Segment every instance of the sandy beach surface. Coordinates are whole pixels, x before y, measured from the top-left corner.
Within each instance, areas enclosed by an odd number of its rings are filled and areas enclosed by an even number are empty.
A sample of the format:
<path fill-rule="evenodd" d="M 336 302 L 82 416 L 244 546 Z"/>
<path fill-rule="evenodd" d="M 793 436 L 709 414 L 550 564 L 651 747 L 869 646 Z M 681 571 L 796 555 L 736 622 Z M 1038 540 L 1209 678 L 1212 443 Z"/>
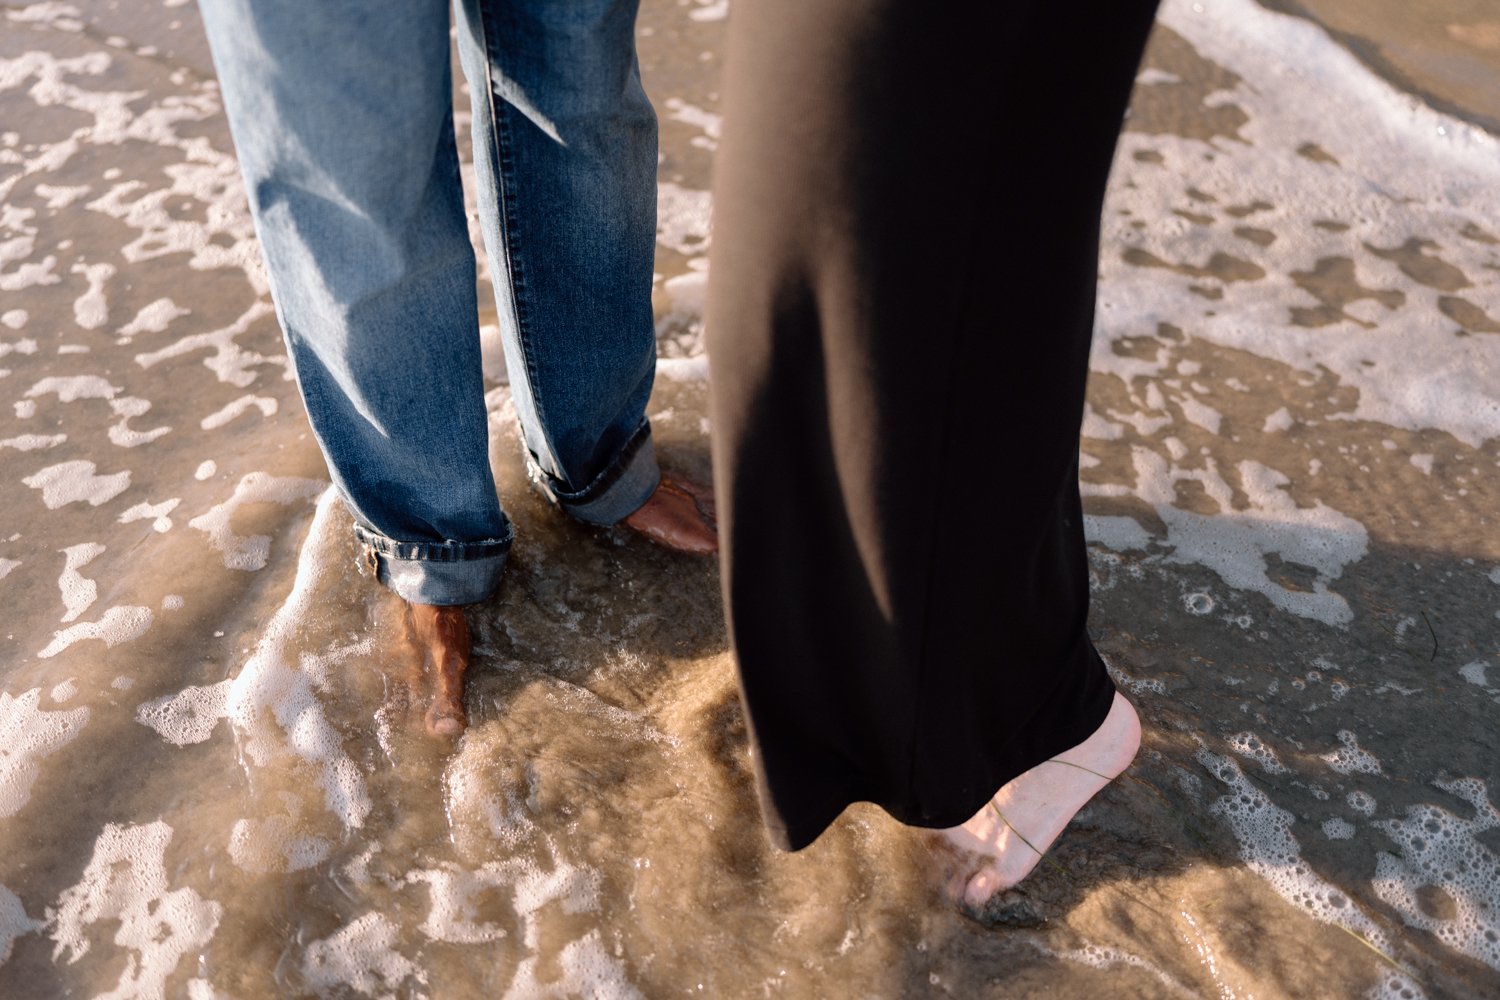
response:
<path fill-rule="evenodd" d="M 1081 452 L 1095 602 L 1089 628 L 1145 722 L 1143 754 L 1071 825 L 1035 876 L 972 922 L 942 904 L 922 839 L 869 806 L 852 809 L 817 845 L 793 857 L 772 851 L 759 825 L 713 562 L 668 556 L 625 534 L 570 524 L 527 485 L 491 307 L 482 310 L 496 477 L 519 536 L 502 593 L 472 614 L 478 649 L 467 698 L 473 726 L 451 753 L 412 735 L 401 706 L 398 607 L 366 578 L 290 378 L 196 10 L 184 0 L 43 2 L 0 6 L 0 997 L 61 997 L 931 997 L 1500 998 L 1500 7 L 1486 0 L 1167 0 L 1138 82 L 1106 204 L 1098 324 Z M 661 363 L 651 415 L 667 463 L 706 478 L 709 445 L 702 327 L 725 0 L 647 0 L 639 25 L 643 74 L 662 123 L 656 303 Z"/>

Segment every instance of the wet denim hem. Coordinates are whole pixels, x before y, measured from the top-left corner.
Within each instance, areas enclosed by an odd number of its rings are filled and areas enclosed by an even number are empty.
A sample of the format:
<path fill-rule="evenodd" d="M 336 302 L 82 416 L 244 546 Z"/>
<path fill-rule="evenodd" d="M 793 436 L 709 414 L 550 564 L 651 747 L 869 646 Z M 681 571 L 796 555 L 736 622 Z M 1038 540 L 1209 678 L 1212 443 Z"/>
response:
<path fill-rule="evenodd" d="M 560 488 L 555 480 L 538 472 L 533 463 L 533 473 L 540 485 L 567 514 L 584 522 L 604 526 L 614 525 L 640 508 L 652 495 L 660 480 L 660 472 L 649 423 L 643 420 L 638 429 L 621 449 L 609 466 L 581 490 L 571 492 Z"/>
<path fill-rule="evenodd" d="M 471 542 L 408 542 L 389 539 L 356 524 L 353 530 L 361 545 L 366 566 L 381 584 L 408 602 L 435 605 L 452 605 L 476 603 L 486 599 L 498 589 L 512 541 L 511 537 Z"/>

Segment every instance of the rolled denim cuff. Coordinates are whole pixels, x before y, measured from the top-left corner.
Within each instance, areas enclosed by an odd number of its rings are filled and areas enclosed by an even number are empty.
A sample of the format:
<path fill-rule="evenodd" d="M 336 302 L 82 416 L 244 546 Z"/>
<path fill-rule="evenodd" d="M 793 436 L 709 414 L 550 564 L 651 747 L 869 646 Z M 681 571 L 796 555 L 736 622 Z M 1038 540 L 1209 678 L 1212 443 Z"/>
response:
<path fill-rule="evenodd" d="M 640 426 L 610 464 L 583 489 L 573 492 L 562 489 L 556 481 L 541 473 L 533 463 L 532 470 L 539 484 L 566 513 L 583 522 L 605 526 L 614 525 L 640 508 L 652 496 L 661 478 L 649 423 L 643 420 Z"/>
<path fill-rule="evenodd" d="M 477 603 L 486 599 L 498 589 L 512 539 L 509 534 L 505 538 L 470 542 L 404 542 L 387 538 L 356 524 L 354 530 L 360 542 L 366 566 L 381 584 L 408 602 L 433 605 L 453 605 Z"/>

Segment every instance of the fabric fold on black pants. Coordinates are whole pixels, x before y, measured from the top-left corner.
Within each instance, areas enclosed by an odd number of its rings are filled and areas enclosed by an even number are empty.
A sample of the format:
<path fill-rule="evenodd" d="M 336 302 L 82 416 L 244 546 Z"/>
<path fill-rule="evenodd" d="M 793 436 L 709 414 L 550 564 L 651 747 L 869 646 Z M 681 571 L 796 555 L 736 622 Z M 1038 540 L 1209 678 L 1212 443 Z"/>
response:
<path fill-rule="evenodd" d="M 765 0 L 735 8 L 730 26 L 724 128 L 715 181 L 716 211 L 708 322 L 725 594 L 764 811 L 774 841 L 790 850 L 809 845 L 850 802 L 873 801 L 907 824 L 939 828 L 967 821 L 1005 781 L 1085 739 L 1107 715 L 1114 689 L 1087 636 L 1088 580 L 1077 479 L 1077 450 L 1091 337 L 1102 195 L 1126 103 L 1154 13 L 1155 0 L 1070 5 Z"/>

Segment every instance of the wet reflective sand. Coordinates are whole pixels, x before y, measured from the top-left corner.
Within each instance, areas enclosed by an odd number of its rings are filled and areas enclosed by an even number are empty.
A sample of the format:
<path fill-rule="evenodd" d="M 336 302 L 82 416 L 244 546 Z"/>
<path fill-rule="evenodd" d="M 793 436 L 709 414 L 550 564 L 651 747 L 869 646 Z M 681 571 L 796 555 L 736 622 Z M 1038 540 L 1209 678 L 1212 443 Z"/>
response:
<path fill-rule="evenodd" d="M 1096 601 L 1091 628 L 1146 725 L 1136 766 L 1085 810 L 1024 887 L 995 901 L 983 927 L 944 908 L 920 838 L 868 807 L 852 809 L 816 846 L 793 857 L 772 852 L 759 828 L 713 563 L 668 555 L 627 534 L 570 524 L 527 486 L 502 366 L 490 368 L 494 468 L 519 536 L 502 592 L 472 613 L 471 729 L 451 753 L 425 739 L 403 691 L 410 664 L 397 606 L 366 579 L 290 382 L 194 8 L 172 0 L 155 6 L 43 3 L 5 9 L 0 41 L 0 792 L 0 996 L 517 996 L 1494 997 L 1500 970 L 1500 533 L 1500 144 L 1479 78 L 1500 19 L 1482 4 L 1425 4 L 1416 29 L 1385 32 L 1352 5 L 1306 4 L 1343 36 L 1239 0 L 1168 3 L 1138 84 L 1106 210 L 1099 325 L 1081 454 Z M 644 74 L 663 123 L 656 303 L 662 368 L 651 412 L 665 461 L 702 478 L 709 468 L 701 323 L 724 2 L 648 3 L 640 30 Z M 1458 61 L 1426 71 L 1415 48 Z"/>

